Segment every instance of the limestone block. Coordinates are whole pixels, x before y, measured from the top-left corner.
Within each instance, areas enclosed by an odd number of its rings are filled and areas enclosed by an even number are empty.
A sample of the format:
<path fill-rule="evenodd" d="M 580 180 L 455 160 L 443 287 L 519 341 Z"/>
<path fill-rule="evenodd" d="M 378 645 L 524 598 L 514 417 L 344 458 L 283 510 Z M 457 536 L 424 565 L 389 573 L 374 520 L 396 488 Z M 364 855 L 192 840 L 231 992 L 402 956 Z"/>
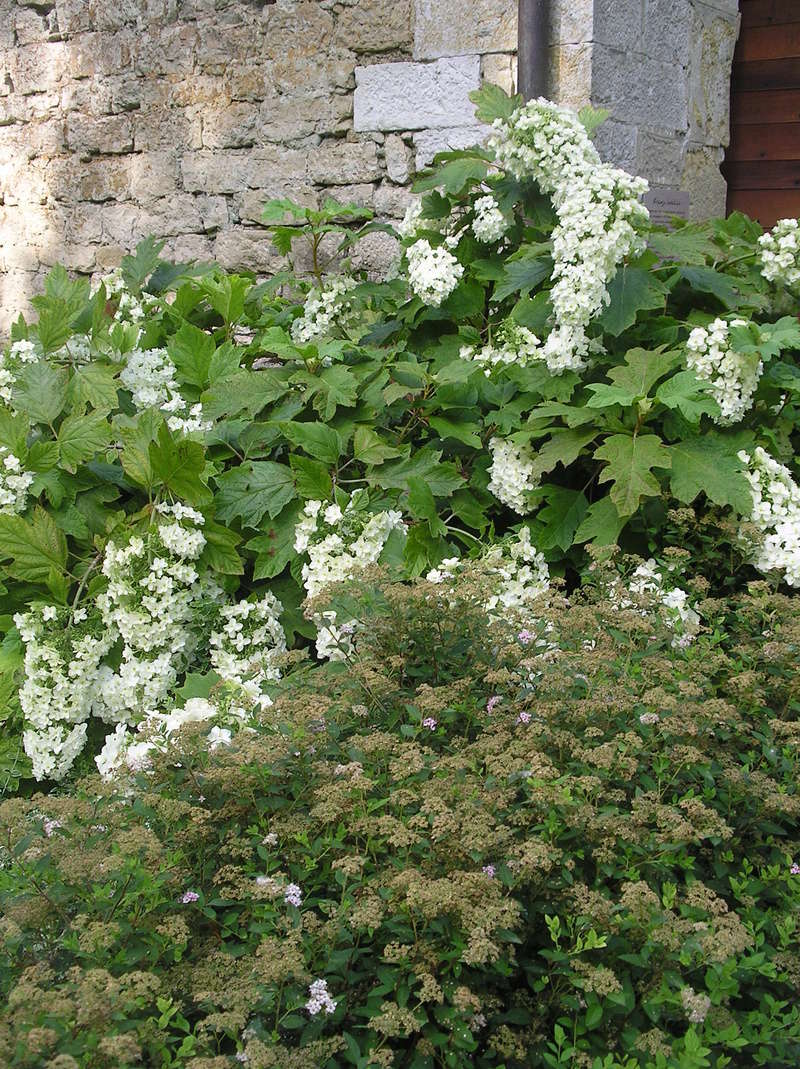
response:
<path fill-rule="evenodd" d="M 34 272 L 22 270 L 4 270 L 0 277 L 0 333 L 7 335 L 11 325 L 16 319 L 20 313 L 30 318 L 32 309 L 29 299 L 41 290 L 41 286 L 37 285 L 38 279 Z M 0 260 L 3 252 L 0 248 Z"/>
<path fill-rule="evenodd" d="M 155 33 L 131 34 L 129 38 L 131 49 L 131 63 L 134 73 L 151 78 L 158 75 L 174 78 L 178 74 L 189 76 L 195 69 L 195 58 L 199 57 L 200 45 L 197 24 L 190 22 L 183 22 L 162 27 Z M 218 30 L 212 37 L 216 49 L 227 40 Z M 228 54 L 228 60 L 237 53 L 232 50 Z M 215 73 L 224 73 L 220 69 Z"/>
<path fill-rule="evenodd" d="M 44 120 L 58 117 L 58 110 L 60 102 L 60 94 L 57 90 L 53 92 L 32 94 L 25 98 L 26 106 L 26 120 Z"/>
<path fill-rule="evenodd" d="M 371 141 L 350 142 L 336 139 L 328 139 L 312 150 L 309 156 L 309 174 L 312 180 L 323 185 L 345 185 L 355 182 L 368 182 L 381 178 L 381 169 L 378 161 L 376 145 Z"/>
<path fill-rule="evenodd" d="M 332 13 L 316 0 L 299 1 L 291 3 L 277 3 L 268 7 L 264 13 L 265 17 L 264 30 L 270 56 L 304 55 L 313 61 L 329 52 L 335 23 Z"/>
<path fill-rule="evenodd" d="M 344 134 L 352 129 L 352 95 L 342 95 L 326 93 L 319 97 L 282 95 L 272 97 L 261 104 L 259 110 L 259 136 L 263 140 L 275 143 L 296 142 L 314 135 Z"/>
<path fill-rule="evenodd" d="M 272 274 L 283 266 L 283 258 L 273 249 L 269 233 L 250 227 L 232 226 L 220 232 L 215 239 L 213 246 L 214 259 L 226 269 L 245 267 Z"/>
<path fill-rule="evenodd" d="M 674 64 L 654 59 L 642 54 L 624 52 L 596 42 L 592 47 L 592 69 L 593 103 L 608 108 L 616 119 L 685 133 L 687 126 L 687 88 L 685 79 L 676 72 Z"/>
<path fill-rule="evenodd" d="M 21 8 L 16 11 L 14 18 L 14 26 L 17 45 L 27 45 L 46 39 L 48 35 L 48 28 L 47 19 L 36 11 L 31 9 Z"/>
<path fill-rule="evenodd" d="M 548 96 L 566 106 L 579 109 L 590 102 L 592 91 L 592 67 L 593 45 L 588 43 L 573 45 L 560 45 L 550 48 L 548 52 Z"/>
<path fill-rule="evenodd" d="M 429 164 L 436 154 L 440 152 L 466 148 L 483 143 L 489 135 L 490 128 L 481 124 L 474 124 L 465 126 L 443 129 L 425 130 L 414 134 L 414 143 L 416 151 L 416 169 L 420 170 Z"/>
<path fill-rule="evenodd" d="M 339 12 L 333 36 L 335 44 L 358 54 L 377 53 L 393 50 L 409 50 L 412 42 L 412 0 L 371 0 L 368 4 L 360 3 L 344 8 Z"/>
<path fill-rule="evenodd" d="M 62 33 L 70 36 L 91 29 L 93 16 L 90 5 L 83 0 L 55 0 L 55 9 L 58 26 Z"/>
<path fill-rule="evenodd" d="M 609 117 L 596 131 L 594 137 L 594 142 L 602 159 L 626 170 L 633 173 L 637 168 L 637 152 L 639 131 L 637 126 L 620 122 Z"/>
<path fill-rule="evenodd" d="M 653 0 L 594 0 L 594 8 L 591 35 L 583 40 L 593 40 L 623 50 L 636 50 L 653 54 L 650 45 L 655 34 L 650 25 L 650 16 L 645 14 L 644 7 L 651 4 Z M 689 0 L 666 0 L 667 4 L 682 4 Z M 564 6 L 570 1 L 564 0 Z"/>
<path fill-rule="evenodd" d="M 96 259 L 98 270 L 104 272 L 110 272 L 121 264 L 122 259 L 126 252 L 123 247 L 112 245 L 103 245 L 97 249 Z"/>
<path fill-rule="evenodd" d="M 610 0 L 552 0 L 550 19 L 550 44 L 580 44 L 593 40 L 594 28 L 594 10 L 600 4 L 606 3 Z"/>
<path fill-rule="evenodd" d="M 322 196 L 332 196 L 339 202 L 343 204 L 354 204 L 360 207 L 373 208 L 375 188 L 372 184 L 364 183 L 337 186 L 334 190 L 323 190 Z"/>
<path fill-rule="evenodd" d="M 257 113 L 249 103 L 235 103 L 223 107 L 215 108 L 203 108 L 201 113 L 202 129 L 202 148 L 235 148 L 250 147 L 255 143 L 256 137 Z"/>
<path fill-rule="evenodd" d="M 689 61 L 689 54 L 693 4 L 691 0 L 644 0 L 644 21 L 642 41 L 642 50 L 652 57 L 675 64 L 681 68 L 685 68 Z M 683 76 L 682 70 L 676 70 L 674 75 L 676 79 Z M 620 48 L 618 43 L 612 39 L 607 42 Z M 613 0 L 604 0 L 608 4 L 613 4 Z M 635 0 L 639 5 L 642 0 Z"/>
<path fill-rule="evenodd" d="M 97 160 L 80 163 L 74 156 L 65 160 L 61 169 L 60 180 L 54 191 L 57 199 L 68 201 L 73 199 L 93 203 L 124 200 L 130 197 L 130 180 L 129 169 L 131 165 L 131 159 Z"/>
<path fill-rule="evenodd" d="M 103 244 L 121 245 L 124 249 L 130 249 L 135 246 L 137 238 L 142 232 L 140 225 L 141 213 L 137 207 L 129 203 L 109 203 L 101 206 L 96 209 L 100 217 Z"/>
<path fill-rule="evenodd" d="M 68 69 L 69 56 L 64 42 L 40 42 L 33 44 L 15 48 L 9 59 L 9 67 L 15 90 L 23 95 L 53 90 L 59 87 L 63 76 Z"/>
<path fill-rule="evenodd" d="M 68 210 L 65 223 L 64 237 L 69 242 L 80 245 L 93 244 L 102 242 L 102 225 L 99 214 L 94 206 L 78 205 Z"/>
<path fill-rule="evenodd" d="M 221 196 L 200 196 L 195 198 L 195 203 L 200 216 L 202 228 L 206 233 L 216 231 L 228 226 L 229 222 L 228 202 L 226 198 Z"/>
<path fill-rule="evenodd" d="M 204 151 L 184 154 L 180 164 L 183 189 L 189 192 L 230 193 L 238 192 L 246 183 L 242 177 L 249 160 L 249 155 L 246 151 L 236 152 L 214 153 Z"/>
<path fill-rule="evenodd" d="M 388 63 L 356 68 L 356 88 L 354 94 L 354 130 L 416 130 L 470 125 L 474 120 L 474 107 L 467 95 L 480 84 L 480 58 L 477 54 L 441 59 L 431 63 Z"/>
<path fill-rule="evenodd" d="M 202 122 L 200 109 L 191 108 L 175 109 L 148 107 L 133 113 L 132 118 L 135 148 L 137 152 L 171 150 L 177 147 L 189 151 L 202 149 Z"/>
<path fill-rule="evenodd" d="M 383 183 L 375 190 L 374 201 L 375 210 L 378 215 L 398 219 L 404 216 L 407 208 L 416 199 L 407 186 L 399 186 L 388 183 Z"/>
<path fill-rule="evenodd" d="M 262 216 L 264 205 L 268 200 L 283 197 L 288 197 L 298 204 L 314 208 L 318 207 L 318 193 L 310 186 L 294 186 L 289 183 L 276 183 L 275 185 L 247 191 L 234 197 L 233 202 L 234 211 L 243 223 L 262 224 Z"/>
<path fill-rule="evenodd" d="M 492 52 L 515 51 L 517 44 L 517 0 L 472 0 L 466 8 L 463 0 L 415 0 L 414 59 L 436 59 L 442 57 Z"/>
<path fill-rule="evenodd" d="M 638 148 L 636 166 L 636 172 L 647 178 L 652 186 L 661 186 L 676 187 L 680 185 L 683 165 L 684 138 L 640 128 L 638 136 Z"/>
<path fill-rule="evenodd" d="M 85 274 L 95 270 L 97 250 L 95 246 L 87 245 L 60 244 L 57 246 L 42 250 L 41 257 L 41 262 L 49 266 L 61 264 L 69 270 Z"/>
<path fill-rule="evenodd" d="M 733 55 L 738 33 L 738 18 L 719 14 L 699 7 L 693 9 L 690 37 L 691 49 L 689 72 L 689 140 L 719 146 L 726 146 L 729 142 L 730 79 Z"/>
<path fill-rule="evenodd" d="M 393 182 L 404 183 L 409 179 L 411 159 L 411 151 L 401 137 L 395 134 L 391 134 L 386 137 L 384 144 L 384 158 L 386 170 L 389 177 Z"/>
<path fill-rule="evenodd" d="M 131 194 L 138 202 L 146 202 L 172 194 L 178 189 L 178 165 L 175 153 L 165 152 L 144 152 L 133 155 L 128 162 L 128 168 Z"/>
<path fill-rule="evenodd" d="M 719 166 L 723 158 L 723 151 L 705 146 L 691 146 L 686 154 L 681 186 L 690 193 L 690 220 L 700 220 L 725 214 L 726 200 L 726 183 L 720 172 Z"/>
<path fill-rule="evenodd" d="M 99 154 L 113 155 L 127 153 L 133 150 L 133 128 L 130 118 L 124 115 L 93 118 L 74 114 L 67 117 L 66 130 L 67 147 L 72 151 L 78 153 L 84 158 Z"/>
<path fill-rule="evenodd" d="M 482 57 L 481 64 L 481 73 L 482 81 L 498 86 L 511 96 L 516 92 L 517 74 L 517 61 L 516 56 L 505 54 L 491 54 Z"/>
<path fill-rule="evenodd" d="M 213 260 L 213 240 L 204 235 L 196 234 L 188 234 L 174 237 L 166 242 L 162 256 L 171 260 L 182 263 L 200 261 L 207 262 Z"/>
<path fill-rule="evenodd" d="M 232 101 L 259 102 L 272 94 L 274 85 L 269 64 L 257 59 L 253 64 L 236 65 L 225 72 L 225 88 Z M 213 83 L 216 87 L 217 95 L 219 95 L 220 88 L 218 79 L 213 79 Z M 192 83 L 198 80 L 192 78 Z"/>
<path fill-rule="evenodd" d="M 399 242 L 390 235 L 379 232 L 373 232 L 364 237 L 354 248 L 351 255 L 351 259 L 354 270 L 365 269 L 372 278 L 383 279 L 390 277 L 395 273 L 400 255 L 400 249 Z"/>

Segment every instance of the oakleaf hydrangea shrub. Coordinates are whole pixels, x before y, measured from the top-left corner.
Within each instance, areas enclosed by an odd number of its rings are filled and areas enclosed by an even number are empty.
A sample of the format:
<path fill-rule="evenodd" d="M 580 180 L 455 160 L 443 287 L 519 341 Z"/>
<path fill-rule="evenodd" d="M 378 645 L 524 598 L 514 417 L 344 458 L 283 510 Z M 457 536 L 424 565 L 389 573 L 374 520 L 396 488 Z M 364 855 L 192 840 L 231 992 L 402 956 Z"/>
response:
<path fill-rule="evenodd" d="M 0 711 L 0 789 L 12 790 L 27 777 L 53 781 L 87 769 L 109 741 L 104 767 L 115 767 L 143 724 L 160 746 L 159 717 L 224 691 L 227 705 L 217 730 L 230 732 L 270 700 L 284 653 L 312 647 L 319 659 L 344 656 L 355 625 L 346 616 L 302 613 L 303 600 L 375 563 L 390 564 L 406 580 L 478 556 L 523 534 L 550 576 L 580 586 L 594 549 L 614 545 L 660 564 L 674 543 L 691 549 L 686 574 L 707 577 L 715 593 L 739 589 L 763 572 L 776 587 L 798 583 L 797 473 L 798 353 L 796 226 L 784 220 L 768 235 L 744 215 L 666 229 L 651 226 L 640 199 L 647 183 L 601 161 L 591 136 L 601 114 L 513 98 L 488 85 L 475 95 L 478 119 L 494 127 L 488 148 L 443 153 L 416 182 L 417 199 L 398 230 L 398 270 L 381 283 L 354 272 L 348 257 L 360 238 L 387 227 L 363 210 L 327 199 L 318 208 L 271 200 L 263 217 L 288 268 L 264 282 L 208 264 L 167 264 L 150 238 L 96 286 L 55 268 L 35 304 L 34 322 L 18 319 L 0 359 Z M 689 509 L 697 521 L 680 539 L 681 525 Z"/>
<path fill-rule="evenodd" d="M 688 587 L 705 625 L 692 644 L 676 646 L 647 562 L 592 563 L 584 589 L 568 597 L 555 581 L 487 618 L 487 606 L 507 577 L 494 554 L 485 565 L 464 564 L 415 583 L 389 582 L 367 569 L 355 584 L 331 587 L 329 607 L 356 623 L 346 658 L 286 675 L 247 729 L 210 739 L 202 708 L 183 710 L 169 743 L 114 780 L 86 779 L 71 792 L 12 799 L 0 805 L 0 1061 L 11 1069 L 117 1069 L 168 1065 L 196 1069 L 332 1069 L 369 1066 L 448 1069 L 690 1069 L 703 1066 L 796 1066 L 800 1053 L 798 908 L 800 904 L 797 651 L 800 633 L 794 602 L 762 583 L 730 599 L 710 598 L 698 577 Z"/>

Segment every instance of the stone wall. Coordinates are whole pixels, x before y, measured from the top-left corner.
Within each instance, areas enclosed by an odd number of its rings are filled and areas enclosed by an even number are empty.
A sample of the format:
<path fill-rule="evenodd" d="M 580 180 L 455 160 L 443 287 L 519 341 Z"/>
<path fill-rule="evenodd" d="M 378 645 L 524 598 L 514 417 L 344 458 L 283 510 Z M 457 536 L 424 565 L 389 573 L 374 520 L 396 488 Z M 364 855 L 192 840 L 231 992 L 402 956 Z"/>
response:
<path fill-rule="evenodd" d="M 270 272 L 278 261 L 259 222 L 263 200 L 282 194 L 312 204 L 325 192 L 374 208 L 380 218 L 398 219 L 409 201 L 409 176 L 442 148 L 469 145 L 486 134 L 475 122 L 468 94 L 483 79 L 514 89 L 517 0 L 0 0 L 0 331 L 21 311 L 55 261 L 84 273 L 106 272 L 146 233 L 167 238 L 167 254 L 181 259 L 198 258 Z M 735 0 L 553 0 L 548 95 L 578 108 L 589 100 L 610 107 L 615 116 L 600 134 L 605 155 L 661 184 L 691 187 L 695 213 L 722 210 L 724 186 L 716 166 L 727 137 L 727 81 L 736 29 Z M 390 238 L 373 234 L 359 252 L 364 265 L 380 271 L 394 255 Z"/>
<path fill-rule="evenodd" d="M 690 217 L 702 218 L 725 213 L 726 185 L 719 170 L 729 138 L 729 91 L 731 66 L 739 25 L 738 0 L 594 0 L 591 55 L 591 103 L 608 108 L 613 116 L 598 132 L 598 145 L 604 155 L 626 168 L 648 177 L 650 185 L 684 189 L 690 193 Z"/>

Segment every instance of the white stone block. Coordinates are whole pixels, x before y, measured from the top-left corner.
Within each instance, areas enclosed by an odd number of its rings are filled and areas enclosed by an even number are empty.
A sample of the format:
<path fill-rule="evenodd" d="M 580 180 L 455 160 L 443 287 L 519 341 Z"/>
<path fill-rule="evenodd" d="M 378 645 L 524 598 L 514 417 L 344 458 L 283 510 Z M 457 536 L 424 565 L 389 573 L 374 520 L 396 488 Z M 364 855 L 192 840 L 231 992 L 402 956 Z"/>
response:
<path fill-rule="evenodd" d="M 377 130 L 409 130 L 438 129 L 469 125 L 474 122 L 474 107 L 467 94 L 480 86 L 480 57 L 476 55 L 445 58 L 432 63 L 399 62 L 356 67 L 356 88 L 354 94 L 354 126 L 356 131 Z"/>
<path fill-rule="evenodd" d="M 471 125 L 445 129 L 424 130 L 414 135 L 414 143 L 416 151 L 416 169 L 420 170 L 429 164 L 438 152 L 468 148 L 478 144 L 483 144 L 491 132 L 491 128 L 481 124 Z"/>

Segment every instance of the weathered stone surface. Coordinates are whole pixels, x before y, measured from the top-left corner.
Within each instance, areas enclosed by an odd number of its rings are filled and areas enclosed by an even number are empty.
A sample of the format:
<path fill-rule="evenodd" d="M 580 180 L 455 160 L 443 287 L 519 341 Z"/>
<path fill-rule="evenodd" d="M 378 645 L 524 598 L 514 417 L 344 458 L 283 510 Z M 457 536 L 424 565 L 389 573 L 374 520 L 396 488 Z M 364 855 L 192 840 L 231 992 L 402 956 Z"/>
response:
<path fill-rule="evenodd" d="M 72 114 L 67 120 L 66 129 L 67 148 L 79 154 L 83 158 L 98 154 L 115 155 L 124 154 L 133 151 L 133 129 L 131 121 L 127 116 L 113 116 L 97 118 L 90 118 Z"/>
<path fill-rule="evenodd" d="M 264 205 L 268 200 L 281 197 L 288 197 L 296 203 L 313 208 L 318 207 L 319 196 L 312 186 L 300 186 L 289 183 L 277 183 L 272 186 L 250 190 L 233 198 L 232 205 L 232 211 L 236 220 L 244 223 L 261 224 Z"/>
<path fill-rule="evenodd" d="M 378 179 L 381 173 L 378 161 L 376 145 L 372 141 L 354 142 L 338 140 L 326 140 L 318 147 L 311 150 L 309 157 L 309 174 L 314 181 L 323 185 L 346 185 L 353 182 L 366 182 Z"/>
<path fill-rule="evenodd" d="M 730 107 L 729 78 L 738 31 L 738 18 L 716 14 L 699 6 L 693 9 L 690 36 L 689 97 L 689 140 L 716 146 L 728 146 L 730 133 L 729 120 Z"/>
<path fill-rule="evenodd" d="M 675 137 L 671 134 L 641 128 L 638 135 L 637 155 L 634 167 L 627 168 L 646 176 L 652 186 L 680 187 L 681 175 L 683 167 L 683 140 Z M 628 166 L 620 163 L 619 166 Z"/>
<path fill-rule="evenodd" d="M 482 81 L 497 85 L 510 95 L 516 93 L 517 73 L 517 61 L 516 56 L 508 54 L 491 54 L 483 57 L 481 63 L 481 73 Z"/>
<path fill-rule="evenodd" d="M 268 273 L 275 273 L 283 264 L 282 258 L 272 247 L 269 232 L 250 228 L 233 226 L 226 229 L 219 234 L 214 242 L 213 253 L 215 260 L 227 268 L 247 267 Z"/>
<path fill-rule="evenodd" d="M 592 63 L 593 45 L 588 43 L 573 45 L 559 45 L 550 48 L 548 52 L 548 96 L 567 106 L 579 109 L 590 102 L 592 90 Z"/>
<path fill-rule="evenodd" d="M 601 44 L 594 44 L 592 51 L 592 68 L 593 102 L 608 108 L 617 119 L 682 132 L 687 130 L 688 91 L 685 79 L 676 76 L 674 65 L 637 53 L 623 52 Z"/>
<path fill-rule="evenodd" d="M 426 64 L 400 62 L 356 67 L 356 88 L 354 94 L 354 129 L 359 130 L 415 130 L 431 128 L 446 128 L 473 123 L 475 110 L 468 95 L 480 83 L 480 56 L 474 55 L 442 59 Z"/>
<path fill-rule="evenodd" d="M 727 188 L 719 168 L 723 155 L 722 150 L 701 146 L 691 146 L 686 154 L 681 183 L 681 187 L 689 191 L 690 197 L 690 219 L 698 220 L 725 213 L 726 192 Z"/>
<path fill-rule="evenodd" d="M 388 234 L 376 232 L 368 235 L 356 245 L 351 255 L 353 266 L 356 270 L 363 268 L 374 277 L 381 279 L 389 277 L 396 269 L 400 254 L 400 247 L 398 242 Z"/>
<path fill-rule="evenodd" d="M 637 168 L 637 154 L 639 130 L 636 125 L 621 123 L 613 119 L 607 119 L 596 131 L 594 137 L 595 144 L 602 158 L 628 171 L 635 172 Z"/>
<path fill-rule="evenodd" d="M 414 134 L 414 143 L 416 151 L 416 169 L 420 170 L 428 164 L 438 152 L 470 147 L 483 142 L 491 131 L 488 127 L 478 124 L 448 129 L 425 130 Z"/>
<path fill-rule="evenodd" d="M 436 59 L 442 57 L 510 51 L 516 50 L 517 18 L 517 0 L 472 0 L 466 8 L 463 0 L 415 0 L 414 59 Z"/>
<path fill-rule="evenodd" d="M 344 8 L 337 20 L 333 38 L 334 43 L 358 54 L 378 53 L 409 47 L 413 39 L 412 22 L 412 0 L 372 0 L 370 4 L 358 3 Z"/>
<path fill-rule="evenodd" d="M 549 24 L 550 32 L 550 44 L 579 44 L 592 41 L 594 37 L 594 20 L 595 10 L 598 4 L 613 2 L 613 0 L 552 0 Z"/>
<path fill-rule="evenodd" d="M 408 207 L 415 198 L 408 186 L 401 186 L 384 183 L 375 190 L 374 201 L 375 210 L 378 215 L 399 219 L 403 217 Z"/>
<path fill-rule="evenodd" d="M 402 184 L 408 181 L 410 172 L 411 154 L 409 147 L 399 135 L 391 134 L 385 138 L 384 147 L 384 158 L 386 171 L 390 179 L 394 182 Z"/>

